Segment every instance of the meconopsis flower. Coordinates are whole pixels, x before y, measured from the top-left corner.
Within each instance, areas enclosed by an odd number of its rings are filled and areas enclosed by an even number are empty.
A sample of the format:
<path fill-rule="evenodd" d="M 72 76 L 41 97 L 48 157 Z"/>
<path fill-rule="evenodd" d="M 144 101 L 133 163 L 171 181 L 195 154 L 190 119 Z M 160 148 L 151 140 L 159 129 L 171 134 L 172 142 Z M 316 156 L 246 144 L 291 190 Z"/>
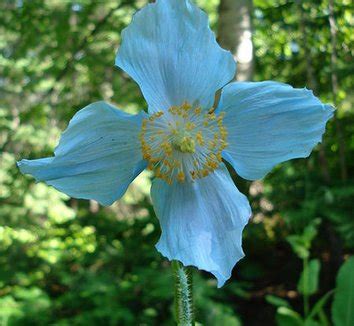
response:
<path fill-rule="evenodd" d="M 122 42 L 116 58 L 116 64 L 132 77 L 139 85 L 148 105 L 148 113 L 129 115 L 104 102 L 93 103 L 77 113 L 62 136 L 53 157 L 20 161 L 18 165 L 22 173 L 30 174 L 72 197 L 95 200 L 104 205 L 110 205 L 124 194 L 131 182 L 146 168 L 154 171 L 155 177 L 152 183 L 151 194 L 153 205 L 162 229 L 162 235 L 156 247 L 167 258 L 181 261 L 185 265 L 193 265 L 214 274 L 220 287 L 230 277 L 233 267 L 244 255 L 241 244 L 243 230 L 251 215 L 251 209 L 247 199 L 235 186 L 222 160 L 228 161 L 241 177 L 250 180 L 262 178 L 278 163 L 294 158 L 307 157 L 315 145 L 320 142 L 327 120 L 333 116 L 333 107 L 321 103 L 308 89 L 295 89 L 288 85 L 271 81 L 259 82 L 231 82 L 235 74 L 236 66 L 232 54 L 219 47 L 208 25 L 207 15 L 188 0 L 159 0 L 136 13 L 131 23 L 122 33 Z M 222 88 L 221 98 L 217 106 L 213 106 L 216 92 Z"/>

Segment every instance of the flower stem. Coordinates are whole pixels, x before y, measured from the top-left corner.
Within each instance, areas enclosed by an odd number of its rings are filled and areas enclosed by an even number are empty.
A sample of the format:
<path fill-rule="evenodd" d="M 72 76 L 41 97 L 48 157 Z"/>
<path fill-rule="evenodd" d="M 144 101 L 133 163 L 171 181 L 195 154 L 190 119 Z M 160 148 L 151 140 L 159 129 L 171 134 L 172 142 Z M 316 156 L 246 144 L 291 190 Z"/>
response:
<path fill-rule="evenodd" d="M 308 276 L 309 278 L 308 263 L 308 258 L 304 258 L 303 261 L 304 279 L 304 283 L 303 287 L 304 289 L 303 293 L 304 309 L 304 314 L 305 318 L 307 318 L 309 313 L 310 305 L 309 301 L 308 288 L 309 283 Z"/>
<path fill-rule="evenodd" d="M 194 326 L 194 317 L 193 300 L 192 281 L 192 277 L 191 272 L 178 261 L 172 261 L 172 267 L 174 272 L 175 280 L 175 317 L 177 325 L 182 326 Z"/>

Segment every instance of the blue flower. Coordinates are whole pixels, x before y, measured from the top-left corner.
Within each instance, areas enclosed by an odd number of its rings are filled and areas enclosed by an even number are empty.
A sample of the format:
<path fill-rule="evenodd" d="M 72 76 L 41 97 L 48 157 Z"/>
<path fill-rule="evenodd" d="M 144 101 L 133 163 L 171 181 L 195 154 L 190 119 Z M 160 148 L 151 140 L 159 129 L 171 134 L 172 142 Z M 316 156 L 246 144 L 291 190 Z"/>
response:
<path fill-rule="evenodd" d="M 163 232 L 156 248 L 165 256 L 213 273 L 217 278 L 219 288 L 230 277 L 233 267 L 244 255 L 241 244 L 243 230 L 251 215 L 251 209 L 247 199 L 235 186 L 222 160 L 228 161 L 240 176 L 249 180 L 261 179 L 278 163 L 294 158 L 307 157 L 315 145 L 320 142 L 327 122 L 333 115 L 333 107 L 321 103 L 308 89 L 295 89 L 288 85 L 271 81 L 261 82 L 230 82 L 235 74 L 236 65 L 231 54 L 219 47 L 209 26 L 206 14 L 193 5 L 189 0 L 159 0 L 136 13 L 131 24 L 122 33 L 123 40 L 116 58 L 116 64 L 131 76 L 139 85 L 148 104 L 148 114 L 129 115 L 104 102 L 93 103 L 77 113 L 62 136 L 53 157 L 34 160 L 23 160 L 18 163 L 21 172 L 33 175 L 39 181 L 43 181 L 72 197 L 96 200 L 104 205 L 110 205 L 124 194 L 128 186 L 139 173 L 147 167 L 155 172 L 151 193 L 153 204 Z M 222 87 L 222 93 L 218 106 L 213 108 L 215 94 Z"/>

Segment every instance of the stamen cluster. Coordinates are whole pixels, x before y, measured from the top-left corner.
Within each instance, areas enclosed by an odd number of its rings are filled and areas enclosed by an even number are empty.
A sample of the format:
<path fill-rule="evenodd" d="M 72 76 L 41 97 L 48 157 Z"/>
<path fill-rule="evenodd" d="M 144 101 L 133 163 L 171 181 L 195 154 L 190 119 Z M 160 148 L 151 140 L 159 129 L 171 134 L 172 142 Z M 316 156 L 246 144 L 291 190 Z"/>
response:
<path fill-rule="evenodd" d="M 224 113 L 217 115 L 211 111 L 205 111 L 198 107 L 194 107 L 187 103 L 180 106 L 174 106 L 165 111 L 160 111 L 143 120 L 142 125 L 142 129 L 140 135 L 143 157 L 148 163 L 148 169 L 155 171 L 156 177 L 161 178 L 170 184 L 175 180 L 182 182 L 189 180 L 193 180 L 207 176 L 217 168 L 222 160 L 222 152 L 227 146 L 227 131 L 223 124 Z"/>

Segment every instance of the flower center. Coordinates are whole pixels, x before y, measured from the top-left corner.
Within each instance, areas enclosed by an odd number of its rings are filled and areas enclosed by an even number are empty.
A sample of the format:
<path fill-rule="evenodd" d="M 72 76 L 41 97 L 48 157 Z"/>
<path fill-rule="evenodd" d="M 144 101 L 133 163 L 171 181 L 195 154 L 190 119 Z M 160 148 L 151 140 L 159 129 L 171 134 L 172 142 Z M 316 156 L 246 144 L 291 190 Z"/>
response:
<path fill-rule="evenodd" d="M 217 168 L 222 160 L 221 152 L 226 148 L 227 129 L 223 126 L 223 112 L 217 116 L 213 113 L 203 112 L 200 107 L 193 107 L 185 102 L 182 106 L 170 107 L 168 111 L 160 111 L 143 120 L 140 136 L 140 140 L 142 146 L 143 158 L 148 161 L 148 168 L 155 171 L 156 177 L 161 178 L 170 184 L 175 180 L 181 182 L 190 181 L 207 176 Z"/>
<path fill-rule="evenodd" d="M 196 147 L 195 141 L 191 135 L 191 134 L 183 130 L 183 131 L 178 132 L 178 133 L 172 140 L 172 146 L 177 150 L 183 153 L 195 153 Z"/>

